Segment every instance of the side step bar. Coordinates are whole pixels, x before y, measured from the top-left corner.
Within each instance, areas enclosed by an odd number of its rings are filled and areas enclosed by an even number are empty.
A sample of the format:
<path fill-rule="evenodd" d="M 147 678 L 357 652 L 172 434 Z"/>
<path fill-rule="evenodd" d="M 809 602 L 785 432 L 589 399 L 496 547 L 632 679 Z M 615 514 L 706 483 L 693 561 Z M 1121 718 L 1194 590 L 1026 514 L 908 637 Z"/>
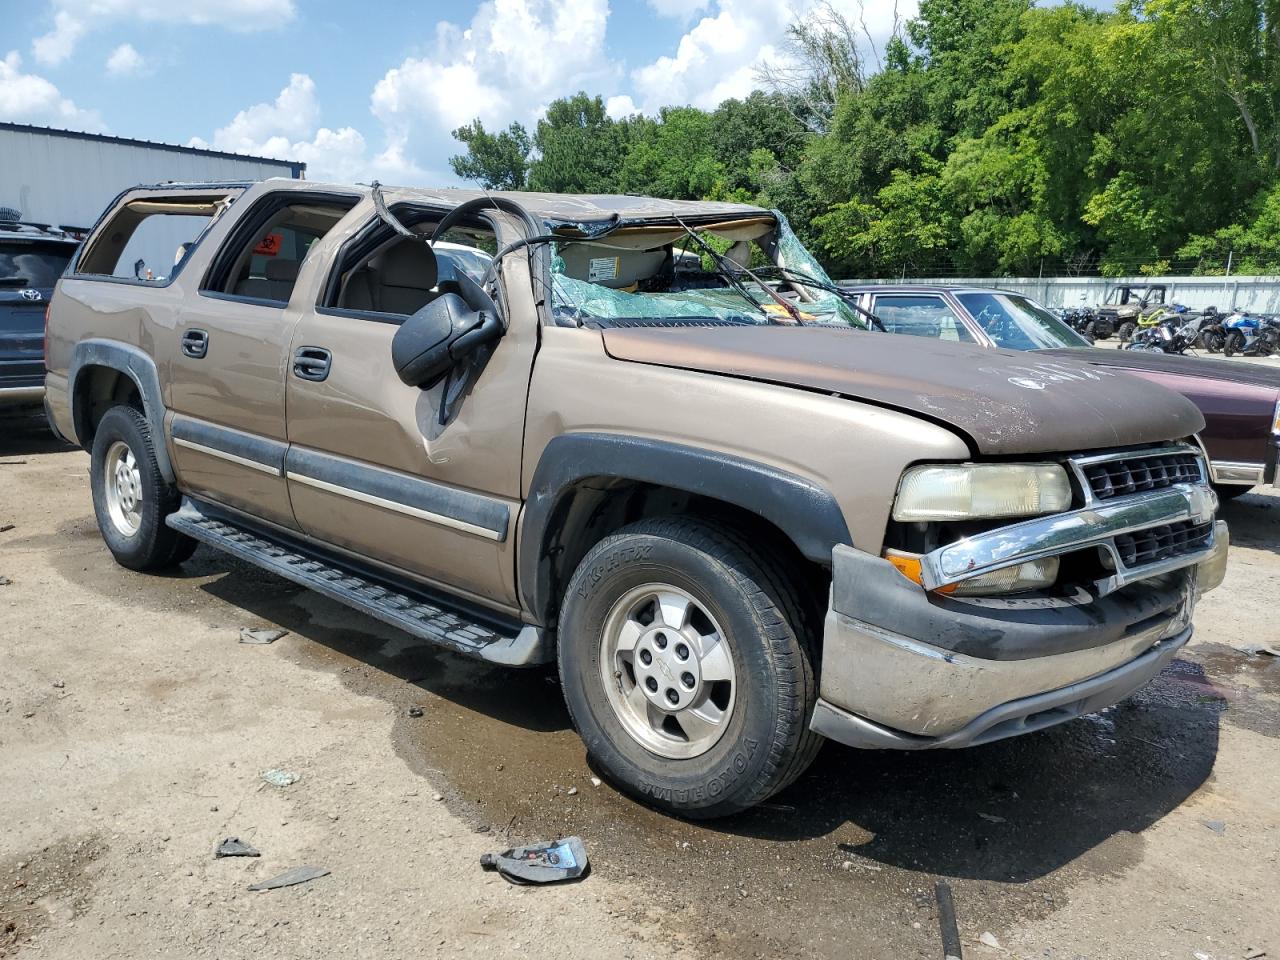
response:
<path fill-rule="evenodd" d="M 482 617 L 425 590 L 395 586 L 342 566 L 311 549 L 251 529 L 225 517 L 209 515 L 189 499 L 184 499 L 181 509 L 165 519 L 168 527 L 365 613 L 414 636 L 483 660 L 511 666 L 530 666 L 548 662 L 551 658 L 543 629 L 534 626 Z"/>

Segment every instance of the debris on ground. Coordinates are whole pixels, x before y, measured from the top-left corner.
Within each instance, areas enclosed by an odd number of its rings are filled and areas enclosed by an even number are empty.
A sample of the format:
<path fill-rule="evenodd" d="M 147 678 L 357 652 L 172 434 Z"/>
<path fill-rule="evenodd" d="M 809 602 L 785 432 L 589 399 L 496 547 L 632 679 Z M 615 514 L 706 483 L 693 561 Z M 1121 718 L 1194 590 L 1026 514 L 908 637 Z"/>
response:
<path fill-rule="evenodd" d="M 1008 822 L 1006 818 L 996 815 L 980 812 L 976 814 L 982 819 L 992 823 L 1001 824 Z"/>
<path fill-rule="evenodd" d="M 260 778 L 268 783 L 280 787 L 286 787 L 299 781 L 301 777 L 299 774 L 279 769 L 273 768 L 262 773 Z"/>
<path fill-rule="evenodd" d="M 61 680 L 57 680 L 52 683 L 53 688 L 58 689 L 65 689 L 65 682 Z"/>
<path fill-rule="evenodd" d="M 0 575 L 0 586 L 5 586 L 12 585 L 13 581 L 6 576 Z"/>
<path fill-rule="evenodd" d="M 1243 960 L 1260 960 L 1268 955 L 1266 950 L 1251 947 L 1246 949 L 1243 955 Z"/>
<path fill-rule="evenodd" d="M 437 792 L 438 793 L 433 793 L 432 798 L 435 801 L 443 801 L 444 798 L 443 795 Z"/>
<path fill-rule="evenodd" d="M 993 948 L 1000 949 L 1000 945 L 999 941 L 994 935 L 989 932 L 983 932 L 979 938 L 979 942 L 985 946 Z"/>
<path fill-rule="evenodd" d="M 1225 834 L 1226 829 L 1226 825 L 1225 821 L 1219 820 L 1209 820 L 1203 819 L 1199 822 L 1204 826 L 1220 836 Z"/>
<path fill-rule="evenodd" d="M 593 787 L 597 787 L 601 786 L 602 782 L 600 778 L 594 776 L 590 777 L 591 784 L 592 782 Z"/>
<path fill-rule="evenodd" d="M 419 706 L 410 706 L 407 710 L 407 716 L 413 718 L 421 718 L 424 714 L 423 709 Z"/>
<path fill-rule="evenodd" d="M 270 644 L 287 635 L 288 631 L 280 629 L 260 629 L 240 628 L 239 642 L 244 644 L 265 645 Z"/>
<path fill-rule="evenodd" d="M 1275 647 L 1264 645 L 1251 645 L 1245 648 L 1245 652 L 1250 656 L 1267 656 L 1280 658 L 1280 650 Z"/>
<path fill-rule="evenodd" d="M 15 529 L 16 525 L 12 524 L 5 524 L 0 526 L 0 533 L 3 533 L 11 531 Z"/>
<path fill-rule="evenodd" d="M 948 884 L 939 880 L 935 885 L 935 896 L 938 907 L 938 917 L 944 960 L 963 960 L 952 892 Z"/>
<path fill-rule="evenodd" d="M 480 860 L 482 869 L 499 872 L 505 879 L 514 884 L 545 884 L 579 879 L 585 876 L 590 868 L 583 840 L 575 836 L 552 842 L 509 849 L 499 854 L 483 854 Z"/>
<path fill-rule="evenodd" d="M 291 869 L 279 875 L 264 881 L 249 885 L 248 890 L 253 891 L 262 891 L 276 889 L 304 883 L 329 875 L 330 871 L 326 869 L 312 866 L 299 866 Z"/>
<path fill-rule="evenodd" d="M 226 838 L 215 848 L 215 859 L 230 857 L 259 857 L 261 852 L 237 838 Z"/>
<path fill-rule="evenodd" d="M 577 787 L 570 787 L 566 794 L 569 796 L 573 796 L 577 795 L 578 791 Z"/>

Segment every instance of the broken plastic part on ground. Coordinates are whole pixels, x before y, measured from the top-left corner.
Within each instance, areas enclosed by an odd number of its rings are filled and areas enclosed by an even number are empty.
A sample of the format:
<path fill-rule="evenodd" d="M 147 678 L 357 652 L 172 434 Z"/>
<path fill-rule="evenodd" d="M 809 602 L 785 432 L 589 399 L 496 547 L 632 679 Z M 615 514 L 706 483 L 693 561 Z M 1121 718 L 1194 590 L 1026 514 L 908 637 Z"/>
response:
<path fill-rule="evenodd" d="M 326 869 L 307 865 L 293 868 L 281 874 L 264 881 L 249 885 L 248 890 L 253 891 L 263 891 L 301 884 L 329 875 L 330 871 Z"/>
<path fill-rule="evenodd" d="M 589 870 L 589 863 L 585 847 L 581 839 L 575 836 L 548 843 L 509 849 L 499 854 L 484 854 L 479 861 L 483 870 L 495 870 L 512 884 L 546 884 L 581 879 Z"/>

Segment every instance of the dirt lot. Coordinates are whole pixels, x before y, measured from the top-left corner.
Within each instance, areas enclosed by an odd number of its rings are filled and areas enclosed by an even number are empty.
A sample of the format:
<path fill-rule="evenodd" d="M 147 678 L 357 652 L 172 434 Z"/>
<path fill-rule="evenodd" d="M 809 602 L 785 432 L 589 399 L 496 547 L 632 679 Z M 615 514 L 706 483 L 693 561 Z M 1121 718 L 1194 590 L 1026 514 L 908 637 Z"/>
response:
<path fill-rule="evenodd" d="M 99 539 L 90 508 L 86 454 L 58 445 L 41 432 L 0 427 L 0 529 L 0 620 L 0 956 L 91 958 L 484 956 L 489 957 L 941 957 L 933 884 L 942 879 L 952 887 L 966 956 L 1097 959 L 1280 956 L 1280 662 L 1250 647 L 1279 644 L 1274 599 L 1280 575 L 1280 496 L 1252 494 L 1223 508 L 1234 538 L 1227 584 L 1202 602 L 1195 642 L 1150 689 L 1113 710 L 1032 736 L 972 750 L 930 755 L 859 753 L 829 744 L 808 775 L 767 807 L 730 821 L 692 826 L 643 809 L 594 780 L 550 672 L 507 672 L 438 652 L 380 624 L 204 549 L 172 576 L 142 576 L 115 566 Z M 581 885 L 539 889 L 513 887 L 476 867 L 481 852 L 573 832 L 585 838 L 596 869 Z M 291 889 L 252 893 L 246 885 L 302 864 L 326 867 L 331 875 Z M 216 842 L 235 835 L 263 851 L 259 859 L 213 859 Z M 239 627 L 279 626 L 290 634 L 269 647 L 238 644 Z M 260 773 L 275 767 L 301 775 L 287 788 L 263 783 Z"/>

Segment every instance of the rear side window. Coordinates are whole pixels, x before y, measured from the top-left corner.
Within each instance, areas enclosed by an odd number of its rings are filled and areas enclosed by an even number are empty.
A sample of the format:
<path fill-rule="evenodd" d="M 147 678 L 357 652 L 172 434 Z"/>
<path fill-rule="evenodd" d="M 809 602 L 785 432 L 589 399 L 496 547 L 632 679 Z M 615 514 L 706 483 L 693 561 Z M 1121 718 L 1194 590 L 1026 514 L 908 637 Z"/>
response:
<path fill-rule="evenodd" d="M 177 274 L 191 249 L 232 198 L 227 194 L 139 198 L 126 203 L 89 239 L 84 253 L 77 264 L 76 273 L 147 282 L 166 282 Z"/>
<path fill-rule="evenodd" d="M 35 288 L 52 288 L 62 273 L 75 250 L 74 244 L 34 240 L 0 240 L 0 287 Z"/>
<path fill-rule="evenodd" d="M 206 294 L 282 305 L 288 303 L 297 280 L 301 264 L 313 244 L 326 235 L 356 203 L 358 197 L 283 191 L 260 199 L 233 229 L 219 251 L 200 288 Z"/>
<path fill-rule="evenodd" d="M 973 342 L 972 337 L 952 310 L 941 297 L 929 295 L 888 295 L 875 297 L 873 311 L 885 325 L 887 332 L 955 342 Z"/>

